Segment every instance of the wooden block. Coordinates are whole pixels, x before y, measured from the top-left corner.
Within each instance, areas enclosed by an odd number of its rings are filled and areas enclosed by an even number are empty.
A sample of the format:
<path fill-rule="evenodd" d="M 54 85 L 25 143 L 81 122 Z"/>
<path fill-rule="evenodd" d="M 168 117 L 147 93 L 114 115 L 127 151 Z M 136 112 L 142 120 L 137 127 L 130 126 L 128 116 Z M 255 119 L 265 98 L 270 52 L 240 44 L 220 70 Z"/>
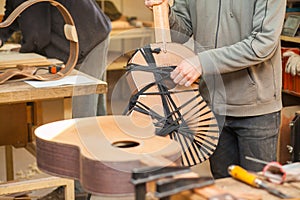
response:
<path fill-rule="evenodd" d="M 37 66 L 35 67 L 42 66 L 47 66 L 55 64 L 62 64 L 62 62 L 56 59 L 48 59 L 45 57 L 41 55 L 34 53 L 24 53 L 10 52 L 6 52 L 4 53 L 0 53 L 0 70 L 6 70 L 4 69 L 14 68 L 18 66 L 18 65 L 27 66 Z"/>
<path fill-rule="evenodd" d="M 17 104 L 12 104 L 8 105 L 0 104 L 0 131 L 1 129 L 0 136 L 0 145 L 13 145 L 17 147 L 20 147 L 25 146 L 28 141 L 28 135 L 27 116 L 27 112 L 26 103 L 15 103 Z"/>

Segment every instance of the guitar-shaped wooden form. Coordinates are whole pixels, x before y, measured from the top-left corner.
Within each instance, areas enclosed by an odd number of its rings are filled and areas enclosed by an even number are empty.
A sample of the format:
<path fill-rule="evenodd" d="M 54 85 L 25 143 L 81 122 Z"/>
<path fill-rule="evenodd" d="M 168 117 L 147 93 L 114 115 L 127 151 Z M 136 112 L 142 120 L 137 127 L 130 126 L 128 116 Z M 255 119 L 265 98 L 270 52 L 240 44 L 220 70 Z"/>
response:
<path fill-rule="evenodd" d="M 21 4 L 2 22 L 0 22 L 0 28 L 4 28 L 10 26 L 19 16 L 25 10 L 31 6 L 34 6 L 35 4 L 47 2 L 58 9 L 60 13 L 63 17 L 65 22 L 64 29 L 64 33 L 67 40 L 69 40 L 70 48 L 69 57 L 66 63 L 62 67 L 60 71 L 56 73 L 49 73 L 48 69 L 39 71 L 39 68 L 33 63 L 20 64 L 16 67 L 12 69 L 7 69 L 0 73 L 0 84 L 10 81 L 38 80 L 44 81 L 55 80 L 60 79 L 67 75 L 71 73 L 75 66 L 77 62 L 79 50 L 78 38 L 77 33 L 73 19 L 68 10 L 60 3 L 53 0 L 27 0 Z M 48 62 L 49 66 L 50 65 L 56 64 Z M 6 68 L 2 66 L 1 68 Z"/>
<path fill-rule="evenodd" d="M 134 118 L 142 118 L 150 115 L 156 128 L 156 134 L 162 136 L 166 136 L 178 142 L 182 149 L 182 163 L 186 166 L 191 166 L 205 161 L 214 151 L 218 142 L 219 135 L 219 131 L 215 117 L 199 93 L 198 88 L 198 83 L 195 83 L 190 87 L 175 85 L 170 78 L 170 73 L 181 61 L 196 56 L 192 50 L 181 44 L 171 42 L 171 37 L 168 16 L 168 9 L 167 0 L 165 3 L 153 7 L 156 43 L 152 44 L 143 48 L 138 49 L 129 61 L 127 66 L 128 70 L 127 76 L 129 84 L 133 93 L 127 109 L 124 113 Z"/>
<path fill-rule="evenodd" d="M 46 173 L 62 177 L 67 177 L 80 180 L 85 190 L 94 194 L 109 196 L 113 196 L 134 195 L 134 185 L 130 182 L 132 169 L 147 166 L 163 166 L 179 164 L 181 159 L 181 150 L 179 146 L 175 141 L 155 135 L 154 127 L 151 120 L 146 118 L 133 120 L 128 116 L 103 116 L 99 117 L 94 117 L 59 121 L 40 126 L 35 131 L 36 136 L 37 164 L 39 168 Z"/>

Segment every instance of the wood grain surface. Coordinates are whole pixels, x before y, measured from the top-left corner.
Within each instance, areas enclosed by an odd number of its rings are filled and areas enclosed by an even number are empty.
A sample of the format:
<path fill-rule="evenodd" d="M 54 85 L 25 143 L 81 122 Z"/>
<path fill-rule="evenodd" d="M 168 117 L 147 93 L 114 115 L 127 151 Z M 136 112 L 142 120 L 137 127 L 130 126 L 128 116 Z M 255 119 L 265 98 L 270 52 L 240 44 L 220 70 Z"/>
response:
<path fill-rule="evenodd" d="M 128 62 L 128 66 L 133 65 L 132 70 L 127 73 L 127 80 L 134 96 L 141 91 L 145 91 L 142 95 L 136 96 L 135 103 L 136 107 L 132 107 L 128 115 L 136 118 L 143 117 L 147 114 L 152 115 L 153 121 L 157 126 L 157 129 L 161 128 L 179 126 L 176 130 L 169 131 L 168 137 L 179 142 L 182 149 L 182 157 L 183 165 L 190 166 L 203 162 L 208 159 L 215 149 L 218 142 L 219 132 L 215 117 L 199 93 L 198 89 L 199 85 L 195 83 L 188 87 L 177 85 L 171 80 L 170 75 L 160 75 L 159 72 L 164 67 L 175 67 L 185 59 L 192 58 L 196 56 L 192 50 L 181 44 L 172 42 L 168 18 L 168 7 L 167 0 L 164 4 L 153 6 L 156 43 L 147 46 L 138 50 Z M 145 90 L 149 85 L 155 83 L 155 85 Z M 134 65 L 139 67 L 138 70 L 134 70 Z M 153 60 L 149 61 L 149 57 L 153 57 Z M 162 92 L 162 87 L 166 88 Z"/>
<path fill-rule="evenodd" d="M 26 53 L 8 52 L 0 52 L 0 70 L 6 70 L 4 69 L 14 68 L 18 66 L 18 65 L 27 66 L 37 66 L 35 67 L 42 66 L 48 66 L 56 64 L 63 64 L 62 62 L 56 59 L 49 59 L 41 55 L 34 53 Z"/>
<path fill-rule="evenodd" d="M 135 119 L 134 121 L 128 116 L 103 116 L 99 117 L 95 117 L 67 120 L 55 122 L 41 126 L 35 130 L 37 150 L 37 162 L 38 166 L 41 170 L 54 175 L 78 179 L 86 190 L 94 194 L 116 196 L 125 196 L 134 193 L 134 186 L 130 182 L 132 169 L 153 164 L 160 166 L 174 165 L 174 163 L 180 163 L 180 154 L 181 150 L 177 142 L 161 137 L 155 135 L 154 131 L 154 127 L 150 119 Z"/>

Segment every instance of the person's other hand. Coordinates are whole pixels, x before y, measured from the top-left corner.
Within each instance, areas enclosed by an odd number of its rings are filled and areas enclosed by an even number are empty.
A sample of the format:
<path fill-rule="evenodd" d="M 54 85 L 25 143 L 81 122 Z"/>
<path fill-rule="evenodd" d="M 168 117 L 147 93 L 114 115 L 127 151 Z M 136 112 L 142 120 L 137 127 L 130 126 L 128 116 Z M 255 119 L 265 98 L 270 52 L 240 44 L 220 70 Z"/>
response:
<path fill-rule="evenodd" d="M 199 60 L 198 56 L 194 56 L 194 57 L 187 59 L 183 60 L 171 73 L 171 78 L 173 79 L 174 83 L 188 87 L 199 78 L 202 74 L 202 67 Z"/>
<path fill-rule="evenodd" d="M 168 0 L 145 0 L 145 6 L 152 10 L 152 7 L 156 5 L 159 5 L 165 2 L 168 2 Z"/>
<path fill-rule="evenodd" d="M 283 57 L 289 57 L 285 67 L 285 72 L 287 73 L 291 73 L 292 76 L 295 76 L 297 73 L 300 77 L 300 55 L 297 54 L 292 51 L 288 51 L 284 53 L 283 52 Z"/>

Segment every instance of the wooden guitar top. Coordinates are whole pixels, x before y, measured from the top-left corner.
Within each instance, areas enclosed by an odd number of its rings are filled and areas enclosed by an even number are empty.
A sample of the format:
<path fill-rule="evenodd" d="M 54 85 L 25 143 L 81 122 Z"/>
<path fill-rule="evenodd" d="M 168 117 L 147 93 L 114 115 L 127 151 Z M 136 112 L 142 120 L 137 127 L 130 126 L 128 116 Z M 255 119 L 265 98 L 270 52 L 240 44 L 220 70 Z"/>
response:
<path fill-rule="evenodd" d="M 40 126 L 35 130 L 37 147 L 37 162 L 38 166 L 41 170 L 54 175 L 79 179 L 85 189 L 90 192 L 103 195 L 124 195 L 134 192 L 134 186 L 130 183 L 131 175 L 131 170 L 134 168 L 151 165 L 151 163 L 162 166 L 171 165 L 180 162 L 180 158 L 181 150 L 177 142 L 161 137 L 155 135 L 154 127 L 151 120 L 146 118 L 132 120 L 129 116 L 103 116 L 99 117 L 92 117 L 59 121 Z"/>

